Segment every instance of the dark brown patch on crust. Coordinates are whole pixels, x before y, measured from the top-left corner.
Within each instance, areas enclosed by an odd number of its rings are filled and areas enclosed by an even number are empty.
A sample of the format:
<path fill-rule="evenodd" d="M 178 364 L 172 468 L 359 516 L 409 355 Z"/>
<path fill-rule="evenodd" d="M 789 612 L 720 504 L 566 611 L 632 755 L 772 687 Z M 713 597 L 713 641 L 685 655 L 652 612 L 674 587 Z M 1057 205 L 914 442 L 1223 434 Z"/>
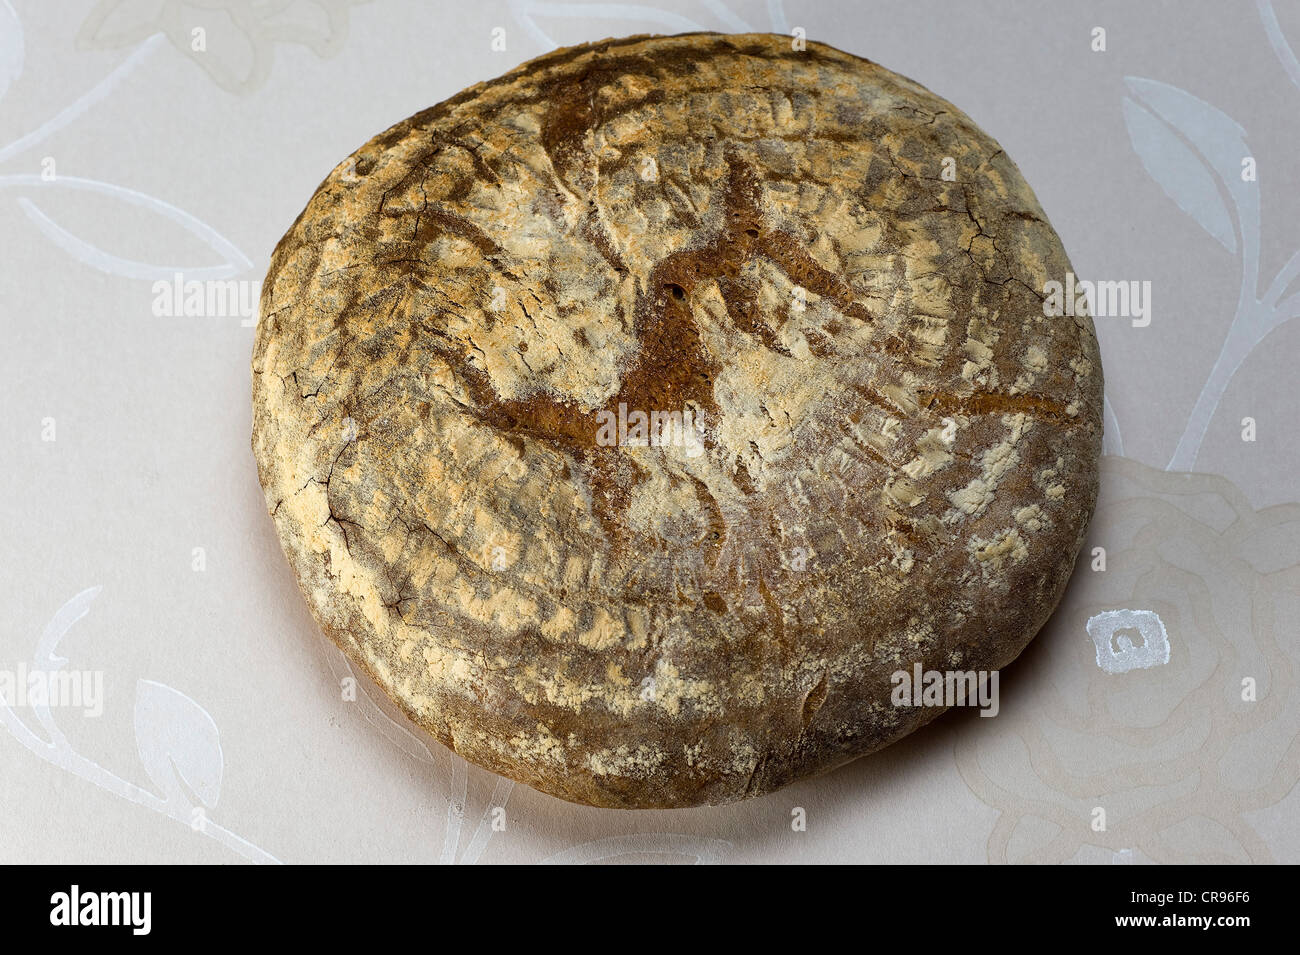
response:
<path fill-rule="evenodd" d="M 1038 395 L 980 392 L 964 395 L 921 391 L 917 396 L 921 407 L 945 415 L 959 414 L 968 416 L 978 415 L 1023 413 L 1035 418 L 1048 420 L 1069 425 L 1081 423 L 1080 416 L 1067 413 L 1064 402 Z"/>

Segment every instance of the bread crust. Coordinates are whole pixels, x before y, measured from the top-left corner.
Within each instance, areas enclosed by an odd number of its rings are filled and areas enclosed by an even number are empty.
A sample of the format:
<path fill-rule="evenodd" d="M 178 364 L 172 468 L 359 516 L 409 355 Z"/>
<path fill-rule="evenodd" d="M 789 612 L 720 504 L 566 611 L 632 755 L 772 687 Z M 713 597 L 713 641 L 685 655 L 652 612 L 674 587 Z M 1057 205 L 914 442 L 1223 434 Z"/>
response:
<path fill-rule="evenodd" d="M 1060 600 L 1096 502 L 1102 422 L 1102 367 L 1089 318 L 1044 316 L 1042 287 L 1071 271 L 1064 249 L 1030 189 L 1000 146 L 950 103 L 878 65 L 814 42 L 796 52 L 787 36 L 693 34 L 611 40 L 552 52 L 393 126 L 332 171 L 275 250 L 264 286 L 253 361 L 253 448 L 269 511 L 309 606 L 322 628 L 418 724 L 470 761 L 566 800 L 606 807 L 657 808 L 723 803 L 767 792 L 890 744 L 943 711 L 892 705 L 890 675 L 901 668 L 997 670 L 1019 655 Z M 692 413 L 701 445 L 609 445 L 599 429 L 624 411 Z"/>

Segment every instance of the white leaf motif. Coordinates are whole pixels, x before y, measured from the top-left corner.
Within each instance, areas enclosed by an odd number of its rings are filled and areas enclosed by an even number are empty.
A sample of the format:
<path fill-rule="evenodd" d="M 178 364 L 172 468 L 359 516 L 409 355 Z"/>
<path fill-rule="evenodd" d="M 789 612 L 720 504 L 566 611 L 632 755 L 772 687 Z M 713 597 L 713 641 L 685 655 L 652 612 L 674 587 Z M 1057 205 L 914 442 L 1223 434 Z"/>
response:
<path fill-rule="evenodd" d="M 1214 180 L 1192 150 L 1182 143 L 1167 125 L 1127 97 L 1123 102 L 1123 114 L 1130 139 L 1146 170 L 1176 204 L 1230 252 L 1237 252 L 1237 241 L 1230 215 L 1218 193 Z"/>
<path fill-rule="evenodd" d="M 1300 62 L 1283 34 L 1270 0 L 1257 0 L 1258 10 L 1271 45 L 1279 61 L 1294 84 L 1300 89 Z"/>
<path fill-rule="evenodd" d="M 196 702 L 173 688 L 151 681 L 141 679 L 137 683 L 134 721 L 138 753 L 147 773 L 169 801 L 186 799 L 180 784 L 182 780 L 210 808 L 216 805 L 221 786 L 223 759 L 217 726 L 208 713 Z"/>
<path fill-rule="evenodd" d="M 59 609 L 44 629 L 35 651 L 34 662 L 38 668 L 49 667 L 57 670 L 66 662 L 66 658 L 55 656 L 58 644 L 74 623 L 86 616 L 92 601 L 102 590 L 102 586 L 93 586 L 82 591 L 72 598 Z"/>
<path fill-rule="evenodd" d="M 1179 88 L 1152 80 L 1128 76 L 1124 81 L 1135 98 L 1123 100 L 1124 118 L 1133 146 L 1148 173 L 1176 203 L 1229 251 L 1237 252 L 1239 245 L 1230 215 L 1220 195 L 1220 182 L 1236 206 L 1243 234 L 1250 232 L 1258 224 L 1258 193 L 1254 183 L 1241 180 L 1241 158 L 1250 155 L 1243 128 L 1223 112 Z M 1254 233 L 1243 237 L 1253 243 Z"/>
<path fill-rule="evenodd" d="M 0 187 L 33 186 L 43 190 L 68 189 L 93 192 L 112 197 L 125 203 L 147 209 L 175 223 L 205 243 L 225 260 L 221 265 L 197 267 L 172 264 L 163 265 L 140 262 L 115 255 L 82 239 L 55 222 L 28 198 L 19 198 L 19 205 L 45 235 L 79 261 L 110 274 L 145 280 L 171 279 L 178 272 L 193 280 L 211 280 L 227 278 L 248 270 L 253 263 L 239 249 L 209 226 L 189 213 L 158 198 L 121 186 L 100 181 L 62 175 L 51 181 L 46 181 L 36 174 L 0 175 Z"/>
<path fill-rule="evenodd" d="M 211 717 L 191 700 L 169 688 L 142 680 L 137 686 L 136 727 L 138 752 L 153 778 L 166 794 L 160 797 L 112 773 L 96 761 L 79 753 L 59 730 L 48 707 L 36 707 L 38 719 L 50 737 L 44 740 L 0 697 L 0 724 L 24 747 L 40 759 L 121 798 L 164 815 L 194 831 L 193 805 L 185 796 L 173 769 L 174 765 L 206 802 L 215 803 L 220 785 L 222 758 Z M 53 656 L 59 642 L 72 624 L 86 615 L 90 603 L 101 587 L 88 587 L 62 606 L 44 630 L 34 659 L 62 665 L 63 659 Z M 212 820 L 206 819 L 197 831 L 257 863 L 279 863 L 275 857 Z M 197 746 L 191 744 L 178 761 L 171 747 L 159 744 L 158 721 L 175 717 L 181 726 L 188 720 L 190 738 L 204 740 Z"/>

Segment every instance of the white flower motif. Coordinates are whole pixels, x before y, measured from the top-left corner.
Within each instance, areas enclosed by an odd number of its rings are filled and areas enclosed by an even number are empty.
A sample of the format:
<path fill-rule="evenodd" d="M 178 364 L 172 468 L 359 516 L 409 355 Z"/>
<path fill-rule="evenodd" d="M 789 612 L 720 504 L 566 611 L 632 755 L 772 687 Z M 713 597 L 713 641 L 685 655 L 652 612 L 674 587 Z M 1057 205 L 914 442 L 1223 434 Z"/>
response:
<path fill-rule="evenodd" d="M 1130 849 L 1161 863 L 1273 861 L 1267 842 L 1255 829 L 1252 811 L 1274 806 L 1300 781 L 1300 695 L 1295 635 L 1284 626 L 1286 610 L 1300 589 L 1300 503 L 1254 510 L 1234 484 L 1219 476 L 1162 472 L 1130 459 L 1104 457 L 1101 500 L 1074 580 L 1055 616 L 1017 662 L 1003 674 L 1002 712 L 994 721 L 970 719 L 958 724 L 957 768 L 976 796 L 1002 812 L 987 847 L 993 862 L 1067 862 L 1088 845 L 1118 852 Z M 1101 668 L 1087 621 L 1122 607 L 1151 608 L 1167 628 L 1167 663 L 1115 672 Z M 1090 570 L 1094 545 L 1106 548 L 1105 571 Z M 1094 828 L 1096 808 L 1105 809 L 1105 829 Z"/>

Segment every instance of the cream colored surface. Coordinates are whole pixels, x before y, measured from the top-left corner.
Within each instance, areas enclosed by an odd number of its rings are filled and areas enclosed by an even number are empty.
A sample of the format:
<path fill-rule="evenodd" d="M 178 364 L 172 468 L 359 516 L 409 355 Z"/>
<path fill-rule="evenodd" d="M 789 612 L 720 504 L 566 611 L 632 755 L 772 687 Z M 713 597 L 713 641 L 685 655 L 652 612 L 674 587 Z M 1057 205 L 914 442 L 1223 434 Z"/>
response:
<path fill-rule="evenodd" d="M 1095 9 L 1112 37 L 1109 53 L 1093 53 L 1074 13 L 1053 5 L 945 4 L 892 0 L 865 5 L 786 3 L 779 21 L 766 1 L 725 0 L 725 10 L 757 30 L 806 32 L 907 74 L 957 103 L 1006 147 L 1036 191 L 1081 278 L 1153 280 L 1155 308 L 1150 328 L 1099 319 L 1108 404 L 1101 501 L 1086 548 L 1107 547 L 1108 571 L 1076 573 L 1060 611 L 1003 679 L 999 719 L 954 712 L 875 755 L 767 797 L 704 810 L 626 813 L 572 806 L 474 767 L 418 732 L 360 672 L 355 700 L 343 694 L 349 671 L 308 610 L 282 552 L 248 453 L 248 358 L 255 332 L 238 314 L 155 316 L 150 281 L 91 264 L 39 226 L 34 210 L 96 250 L 157 269 L 156 280 L 215 266 L 257 292 L 273 246 L 325 174 L 380 127 L 557 45 L 674 27 L 654 17 L 687 17 L 706 29 L 735 28 L 698 4 L 658 0 L 597 20 L 505 5 L 371 0 L 330 24 L 313 0 L 269 6 L 233 29 L 220 2 L 184 5 L 169 37 L 148 4 L 12 0 L 26 49 L 21 71 L 1 70 L 0 176 L 38 179 L 47 156 L 67 182 L 0 189 L 5 234 L 3 446 L 6 611 L 0 631 L 0 668 L 27 662 L 58 610 L 87 588 L 103 588 L 57 647 L 72 668 L 104 671 L 104 715 L 55 714 L 72 752 L 143 790 L 162 795 L 140 759 L 134 709 L 141 679 L 177 689 L 201 708 L 220 743 L 220 788 L 206 808 L 208 832 L 108 792 L 0 728 L 0 839 L 11 862 L 239 863 L 244 856 L 211 836 L 218 824 L 285 862 L 737 862 L 1295 862 L 1300 856 L 1297 770 L 1287 756 L 1296 728 L 1297 600 L 1294 506 L 1300 444 L 1290 440 L 1300 322 L 1283 325 L 1250 354 L 1226 388 L 1190 477 L 1166 468 L 1228 332 L 1253 260 L 1262 294 L 1299 244 L 1297 92 L 1275 54 L 1256 7 L 1192 0 L 1172 8 L 1105 2 Z M 1231 253 L 1164 192 L 1128 139 L 1130 76 L 1166 83 L 1235 120 L 1259 163 L 1257 249 Z M 1098 670 L 1085 622 L 1116 608 L 1156 609 L 1169 628 L 1171 664 L 1115 676 Z M 129 190 L 192 215 L 235 248 L 215 247 L 154 207 L 70 187 L 77 176 Z M 84 44 L 77 36 L 93 9 L 116 6 L 120 15 Z M 1300 49 L 1297 11 L 1275 2 L 1282 35 Z M 1237 703 L 1243 673 L 1259 679 L 1260 704 Z M 203 723 L 176 722 L 172 751 L 195 740 Z M 93 89 L 103 93 L 63 125 L 46 126 Z M 191 51 L 190 29 L 208 25 L 207 53 Z M 1242 443 L 1240 419 L 1259 421 L 1259 441 Z M 1108 832 L 1089 827 L 1095 804 L 1108 808 Z M 1049 461 L 1033 474 L 1045 490 L 1057 484 Z M 43 419 L 57 420 L 57 442 L 40 440 Z M 888 449 L 888 436 L 858 428 L 864 439 Z M 193 570 L 193 548 L 206 550 L 206 570 Z M 255 58 L 240 29 L 258 38 Z M 491 48 L 499 26 L 508 49 Z"/>

